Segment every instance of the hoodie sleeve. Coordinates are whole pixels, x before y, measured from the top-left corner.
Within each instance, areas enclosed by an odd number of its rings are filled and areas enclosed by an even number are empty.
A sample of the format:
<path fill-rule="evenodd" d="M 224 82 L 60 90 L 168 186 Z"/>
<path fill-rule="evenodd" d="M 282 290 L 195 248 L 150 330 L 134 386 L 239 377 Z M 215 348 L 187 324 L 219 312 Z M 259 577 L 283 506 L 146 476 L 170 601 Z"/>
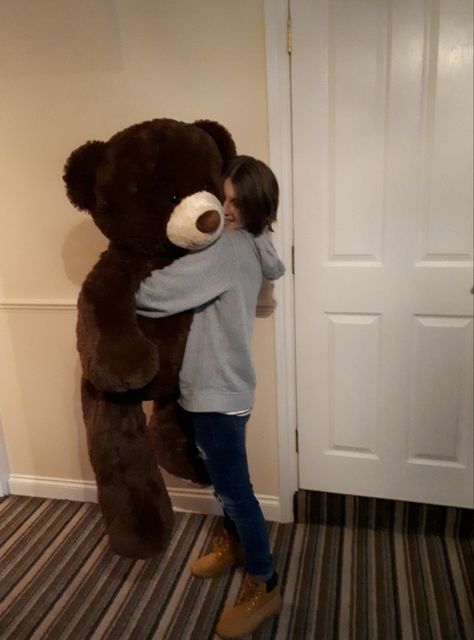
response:
<path fill-rule="evenodd" d="M 285 267 L 276 250 L 268 233 L 264 233 L 254 239 L 262 266 L 262 271 L 265 278 L 271 281 L 277 280 L 279 278 L 285 273 Z"/>
<path fill-rule="evenodd" d="M 224 233 L 214 244 L 201 251 L 190 253 L 167 266 L 162 269 L 154 270 L 149 277 L 142 282 L 135 296 L 137 314 L 155 318 L 163 317 L 198 307 L 218 297 L 228 289 L 231 283 L 232 259 L 234 254 Z"/>

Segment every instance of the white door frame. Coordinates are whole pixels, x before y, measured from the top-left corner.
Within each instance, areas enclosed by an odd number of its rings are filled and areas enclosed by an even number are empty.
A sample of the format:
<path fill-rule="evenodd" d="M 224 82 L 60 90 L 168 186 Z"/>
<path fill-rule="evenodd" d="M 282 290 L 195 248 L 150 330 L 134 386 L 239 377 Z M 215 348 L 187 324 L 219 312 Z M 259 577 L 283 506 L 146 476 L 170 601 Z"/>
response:
<path fill-rule="evenodd" d="M 269 152 L 269 162 L 277 177 L 280 188 L 279 220 L 275 234 L 275 244 L 287 268 L 287 275 L 275 284 L 277 302 L 275 313 L 276 380 L 277 402 L 279 483 L 280 521 L 285 522 L 293 521 L 293 497 L 298 488 L 298 468 L 296 446 L 296 429 L 297 425 L 294 311 L 294 284 L 291 272 L 293 239 L 292 155 L 290 58 L 287 47 L 287 28 L 289 12 L 288 0 L 264 0 L 265 19 Z"/>

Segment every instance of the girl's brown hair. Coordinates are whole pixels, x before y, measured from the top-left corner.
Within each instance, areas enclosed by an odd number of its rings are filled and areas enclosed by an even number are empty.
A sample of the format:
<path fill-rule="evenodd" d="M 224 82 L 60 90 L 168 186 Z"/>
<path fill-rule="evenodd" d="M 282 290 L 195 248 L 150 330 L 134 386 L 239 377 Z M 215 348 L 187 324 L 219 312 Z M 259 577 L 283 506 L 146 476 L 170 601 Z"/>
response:
<path fill-rule="evenodd" d="M 235 204 L 240 212 L 244 228 L 254 235 L 260 235 L 267 228 L 272 231 L 272 225 L 276 220 L 279 197 L 279 188 L 275 175 L 265 163 L 250 156 L 240 155 L 230 159 L 224 174 L 223 179 L 229 178 L 233 185 L 236 197 Z"/>

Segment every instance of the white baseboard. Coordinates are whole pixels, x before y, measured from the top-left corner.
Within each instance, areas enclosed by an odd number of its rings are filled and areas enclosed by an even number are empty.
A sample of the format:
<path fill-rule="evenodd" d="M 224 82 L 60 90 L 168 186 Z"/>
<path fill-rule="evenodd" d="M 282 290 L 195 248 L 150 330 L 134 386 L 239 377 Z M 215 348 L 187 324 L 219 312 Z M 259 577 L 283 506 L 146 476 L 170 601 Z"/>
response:
<path fill-rule="evenodd" d="M 206 514 L 222 514 L 221 508 L 211 489 L 186 488 L 186 489 L 170 487 L 169 492 L 175 511 L 183 511 Z M 258 500 L 265 518 L 268 521 L 280 522 L 281 513 L 279 497 L 275 496 L 260 494 L 255 494 Z"/>
<path fill-rule="evenodd" d="M 9 488 L 11 494 L 16 495 L 55 499 L 62 499 L 85 502 L 97 502 L 97 494 L 96 483 L 92 481 L 66 479 L 49 477 L 21 475 L 11 474 L 9 478 Z"/>
<path fill-rule="evenodd" d="M 65 479 L 61 478 L 41 477 L 12 474 L 9 478 L 9 490 L 12 495 L 18 495 L 54 499 L 62 499 L 85 502 L 97 502 L 97 492 L 95 482 L 91 481 Z M 180 511 L 204 514 L 221 514 L 221 509 L 210 488 L 177 488 L 169 487 L 169 494 L 175 511 Z M 281 517 L 280 502 L 278 496 L 256 494 L 266 520 L 279 522 Z"/>

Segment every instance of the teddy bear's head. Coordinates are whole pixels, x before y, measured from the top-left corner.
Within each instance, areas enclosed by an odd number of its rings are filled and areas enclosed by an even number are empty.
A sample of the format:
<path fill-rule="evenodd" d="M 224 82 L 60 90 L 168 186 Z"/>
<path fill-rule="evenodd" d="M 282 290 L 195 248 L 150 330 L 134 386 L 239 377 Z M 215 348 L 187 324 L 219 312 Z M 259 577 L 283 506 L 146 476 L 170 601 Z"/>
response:
<path fill-rule="evenodd" d="M 108 142 L 96 141 L 87 142 L 72 153 L 65 166 L 64 179 L 69 199 L 78 208 L 89 212 L 97 225 L 107 238 L 134 251 L 151 255 L 165 252 L 177 254 L 178 248 L 195 249 L 207 246 L 220 234 L 223 226 L 223 214 L 220 202 L 220 182 L 224 165 L 236 152 L 233 140 L 229 132 L 217 122 L 204 120 L 189 124 L 168 119 L 157 119 L 132 126 L 114 135 Z"/>

